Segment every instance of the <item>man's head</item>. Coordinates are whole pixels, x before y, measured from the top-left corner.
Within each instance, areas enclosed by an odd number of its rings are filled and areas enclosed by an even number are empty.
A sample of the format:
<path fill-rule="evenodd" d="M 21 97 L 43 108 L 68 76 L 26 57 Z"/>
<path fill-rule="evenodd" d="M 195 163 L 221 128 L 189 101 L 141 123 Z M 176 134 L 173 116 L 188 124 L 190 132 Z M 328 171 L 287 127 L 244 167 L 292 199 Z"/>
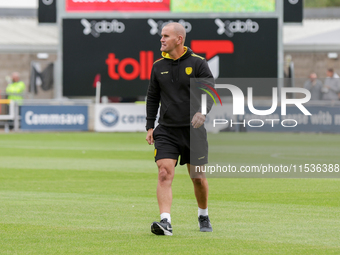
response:
<path fill-rule="evenodd" d="M 163 27 L 161 35 L 162 35 L 161 42 L 161 51 L 164 52 L 171 54 L 171 52 L 175 52 L 179 50 L 182 50 L 184 45 L 186 34 L 185 28 L 180 24 L 176 22 L 171 22 L 173 23 L 169 23 Z"/>
<path fill-rule="evenodd" d="M 333 68 L 329 68 L 327 71 L 327 77 L 333 77 L 334 75 L 334 69 Z"/>
<path fill-rule="evenodd" d="M 17 82 L 20 81 L 20 74 L 17 72 L 13 72 L 12 75 L 12 80 L 13 82 Z"/>
<path fill-rule="evenodd" d="M 314 72 L 313 71 L 310 75 L 310 80 L 313 81 L 317 79 L 317 74 Z"/>

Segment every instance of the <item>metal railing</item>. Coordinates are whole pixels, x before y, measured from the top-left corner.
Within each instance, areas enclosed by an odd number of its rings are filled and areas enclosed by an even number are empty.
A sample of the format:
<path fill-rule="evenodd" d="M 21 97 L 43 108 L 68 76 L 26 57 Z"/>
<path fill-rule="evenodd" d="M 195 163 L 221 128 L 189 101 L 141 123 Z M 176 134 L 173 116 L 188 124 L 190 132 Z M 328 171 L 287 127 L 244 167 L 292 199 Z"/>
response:
<path fill-rule="evenodd" d="M 13 122 L 14 127 L 14 131 L 18 131 L 19 129 L 19 110 L 17 102 L 14 101 L 9 99 L 0 99 L 0 105 L 8 105 L 8 114 L 1 114 L 0 117 L 0 125 L 4 125 L 5 129 L 5 132 L 9 132 L 9 127 Z"/>

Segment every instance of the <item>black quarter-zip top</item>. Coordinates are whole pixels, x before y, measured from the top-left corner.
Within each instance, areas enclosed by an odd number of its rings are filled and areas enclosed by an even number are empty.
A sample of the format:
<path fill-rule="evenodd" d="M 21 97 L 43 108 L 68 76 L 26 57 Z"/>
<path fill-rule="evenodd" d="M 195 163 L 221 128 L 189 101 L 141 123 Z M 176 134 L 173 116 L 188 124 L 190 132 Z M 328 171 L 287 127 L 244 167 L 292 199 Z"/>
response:
<path fill-rule="evenodd" d="M 170 58 L 169 54 L 162 52 L 162 58 L 154 62 L 147 94 L 147 104 L 146 108 L 147 114 L 146 120 L 147 120 L 146 128 L 154 128 L 154 124 L 160 103 L 160 116 L 158 122 L 165 126 L 176 127 L 189 126 L 192 117 L 194 113 L 189 110 L 192 109 L 200 110 L 200 98 L 190 100 L 190 95 L 192 95 L 192 91 L 190 91 L 190 78 L 213 78 L 212 74 L 205 59 L 198 55 L 194 54 L 190 48 L 184 46 L 184 52 L 181 57 L 175 60 Z M 209 111 L 212 106 L 212 100 L 208 100 L 207 110 Z"/>

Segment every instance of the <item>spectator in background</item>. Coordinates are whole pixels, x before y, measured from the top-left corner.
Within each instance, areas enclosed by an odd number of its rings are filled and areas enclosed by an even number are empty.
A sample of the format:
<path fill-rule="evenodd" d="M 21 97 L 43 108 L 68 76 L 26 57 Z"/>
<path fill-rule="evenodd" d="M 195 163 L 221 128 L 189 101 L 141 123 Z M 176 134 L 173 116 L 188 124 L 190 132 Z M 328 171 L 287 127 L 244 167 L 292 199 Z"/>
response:
<path fill-rule="evenodd" d="M 317 79 L 317 77 L 316 73 L 312 72 L 309 77 L 309 80 L 306 81 L 304 85 L 304 88 L 309 90 L 311 93 L 311 100 L 321 100 L 322 95 L 321 91 L 323 86 L 321 81 Z"/>
<path fill-rule="evenodd" d="M 8 84 L 7 88 L 6 89 L 7 98 L 13 100 L 20 102 L 22 101 L 24 92 L 25 92 L 25 85 L 23 81 L 20 81 L 20 74 L 17 72 L 13 72 L 12 75 L 12 83 Z"/>
<path fill-rule="evenodd" d="M 323 100 L 333 100 L 331 101 L 339 100 L 338 94 L 340 91 L 340 82 L 339 75 L 334 73 L 334 70 L 331 68 L 330 67 L 327 71 L 327 76 L 325 80 L 324 85 L 322 89 L 323 96 L 322 97 Z"/>

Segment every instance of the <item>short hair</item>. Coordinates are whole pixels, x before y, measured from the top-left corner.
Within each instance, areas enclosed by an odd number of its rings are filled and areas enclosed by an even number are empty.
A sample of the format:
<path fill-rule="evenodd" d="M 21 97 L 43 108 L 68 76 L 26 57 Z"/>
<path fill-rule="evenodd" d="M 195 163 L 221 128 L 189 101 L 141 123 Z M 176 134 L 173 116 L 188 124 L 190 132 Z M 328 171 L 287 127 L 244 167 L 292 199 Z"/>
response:
<path fill-rule="evenodd" d="M 332 68 L 328 68 L 328 72 L 330 72 L 334 73 L 334 69 Z"/>
<path fill-rule="evenodd" d="M 186 37 L 186 33 L 185 29 L 183 25 L 177 22 L 171 22 L 164 25 L 164 27 L 167 26 L 172 26 L 174 30 L 177 34 L 177 35 L 181 35 L 183 38 L 183 44 L 185 41 Z"/>

